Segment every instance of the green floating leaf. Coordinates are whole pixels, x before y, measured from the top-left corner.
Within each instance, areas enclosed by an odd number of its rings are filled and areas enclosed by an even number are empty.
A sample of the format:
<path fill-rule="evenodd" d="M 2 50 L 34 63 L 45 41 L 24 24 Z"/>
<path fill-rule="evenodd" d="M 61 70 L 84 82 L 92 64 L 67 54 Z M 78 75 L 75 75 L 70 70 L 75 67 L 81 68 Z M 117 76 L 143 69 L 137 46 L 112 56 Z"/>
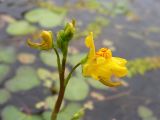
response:
<path fill-rule="evenodd" d="M 71 120 L 79 120 L 83 117 L 85 112 L 84 109 L 79 110 L 77 113 L 74 114 Z"/>
<path fill-rule="evenodd" d="M 3 89 L 0 89 L 0 104 L 4 104 L 6 102 L 8 102 L 6 101 L 10 98 L 10 94 L 7 90 Z"/>
<path fill-rule="evenodd" d="M 65 96 L 65 98 L 69 100 L 74 101 L 84 100 L 87 96 L 89 92 L 89 88 L 88 84 L 84 81 L 84 78 L 80 77 L 72 77 L 70 80 L 66 89 Z"/>
<path fill-rule="evenodd" d="M 51 118 L 51 113 L 52 115 L 51 111 L 47 111 L 43 113 L 42 116 L 44 120 L 50 120 Z"/>
<path fill-rule="evenodd" d="M 65 109 L 61 111 L 58 115 L 58 120 L 71 120 L 71 119 L 75 112 L 76 113 L 79 109 L 80 111 L 81 105 L 76 103 L 75 103 L 71 103 L 69 104 L 64 108 Z"/>
<path fill-rule="evenodd" d="M 48 70 L 43 68 L 39 68 L 37 71 L 37 73 L 38 75 L 41 80 L 47 80 L 51 78 L 52 76 L 51 72 Z"/>
<path fill-rule="evenodd" d="M 145 118 L 151 117 L 153 114 L 152 110 L 151 110 L 147 107 L 143 106 L 139 106 L 138 109 L 138 111 L 137 111 L 139 115 L 142 119 Z"/>
<path fill-rule="evenodd" d="M 108 87 L 104 85 L 100 82 L 97 80 L 95 80 L 91 78 L 86 78 L 86 79 L 92 87 L 97 88 L 95 89 L 100 89 L 104 90 L 108 89 Z"/>
<path fill-rule="evenodd" d="M 1 116 L 2 114 L 2 119 L 5 120 L 44 120 L 39 116 L 35 115 L 31 115 L 25 114 L 18 110 L 16 107 L 12 106 L 9 106 L 5 107 L 6 108 L 2 111 Z"/>
<path fill-rule="evenodd" d="M 9 25 L 6 30 L 6 31 L 8 34 L 16 36 L 21 35 L 26 35 L 32 33 L 36 31 L 36 27 L 33 26 L 28 23 L 27 21 L 21 20 L 22 21 L 17 21 L 9 24 Z"/>
<path fill-rule="evenodd" d="M 0 62 L 8 63 L 12 63 L 15 62 L 16 58 L 16 56 L 15 51 L 13 47 L 0 47 Z"/>
<path fill-rule="evenodd" d="M 26 19 L 31 22 L 38 22 L 42 27 L 46 27 L 50 28 L 48 27 L 53 27 L 57 26 L 61 24 L 64 18 L 64 15 L 66 14 L 62 13 L 60 14 L 59 12 L 59 14 L 55 12 L 48 9 L 42 8 L 38 8 L 34 9 L 26 13 L 25 16 Z"/>
<path fill-rule="evenodd" d="M 49 66 L 56 67 L 57 67 L 57 59 L 56 55 L 52 53 L 54 51 L 50 52 L 42 52 L 40 53 L 40 57 L 43 63 Z"/>
<path fill-rule="evenodd" d="M 81 105 L 76 103 L 71 103 L 67 105 L 58 115 L 57 120 L 71 120 L 71 119 L 75 112 L 79 110 L 81 107 Z M 51 112 L 49 111 L 45 112 L 42 114 L 42 115 L 44 119 L 45 120 L 50 120 Z"/>
<path fill-rule="evenodd" d="M 86 57 L 86 53 L 81 53 L 79 54 L 73 55 L 68 58 L 68 62 L 70 65 L 74 66 L 79 62 Z"/>
<path fill-rule="evenodd" d="M 50 96 L 45 99 L 45 102 L 47 106 L 47 109 L 48 107 L 51 111 L 54 107 L 58 96 Z M 61 110 L 63 108 L 65 103 L 64 100 L 62 101 Z"/>
<path fill-rule="evenodd" d="M 8 73 L 10 69 L 8 65 L 2 64 L 0 64 L 0 83 L 1 83 Z"/>
<path fill-rule="evenodd" d="M 154 117 L 143 118 L 143 120 L 158 120 L 157 117 L 156 117 L 152 116 Z"/>
<path fill-rule="evenodd" d="M 55 81 L 56 79 L 56 82 L 59 78 L 59 76 L 58 72 L 51 72 L 48 70 L 43 68 L 39 68 L 37 71 L 37 73 L 40 79 L 44 81 L 47 80 L 51 80 Z"/>
<path fill-rule="evenodd" d="M 5 83 L 7 84 L 5 84 L 7 88 L 8 89 L 13 92 L 22 91 L 29 90 L 39 85 L 40 83 L 40 82 L 37 76 L 36 71 L 31 67 L 27 66 L 24 66 L 20 67 L 17 71 L 16 76 L 10 80 Z"/>

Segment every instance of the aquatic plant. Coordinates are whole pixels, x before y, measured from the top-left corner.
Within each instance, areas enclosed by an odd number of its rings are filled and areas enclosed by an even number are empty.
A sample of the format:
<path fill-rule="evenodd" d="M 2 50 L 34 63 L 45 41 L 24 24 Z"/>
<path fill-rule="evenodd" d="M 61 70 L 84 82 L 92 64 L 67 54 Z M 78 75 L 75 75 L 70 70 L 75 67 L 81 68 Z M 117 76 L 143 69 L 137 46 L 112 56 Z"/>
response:
<path fill-rule="evenodd" d="M 72 76 L 73 73 L 81 64 L 82 68 L 82 75 L 86 77 L 91 77 L 99 81 L 105 85 L 110 87 L 114 87 L 122 85 L 120 81 L 111 81 L 111 77 L 113 76 L 120 77 L 127 75 L 126 60 L 122 58 L 116 57 L 112 57 L 112 53 L 110 49 L 106 48 L 102 48 L 100 49 L 96 52 L 93 38 L 93 34 L 91 31 L 89 34 L 86 38 L 85 41 L 85 45 L 90 49 L 88 55 L 86 55 L 86 57 L 81 59 L 71 70 L 67 76 L 65 76 L 66 64 L 67 59 L 68 55 L 68 48 L 69 44 L 73 37 L 75 33 L 76 28 L 75 27 L 75 20 L 72 20 L 72 22 L 67 23 L 65 27 L 57 33 L 57 38 L 56 42 L 51 31 L 42 31 L 40 34 L 40 38 L 43 40 L 39 43 L 35 43 L 29 39 L 27 40 L 27 44 L 32 48 L 34 48 L 47 51 L 54 50 L 57 58 L 58 71 L 59 75 L 60 88 L 57 100 L 51 116 L 51 120 L 57 120 L 58 113 L 59 113 L 63 98 L 69 81 Z M 84 113 L 84 109 L 86 108 L 83 108 L 75 114 L 72 118 L 72 120 L 78 120 Z M 62 54 L 62 57 L 59 55 Z"/>

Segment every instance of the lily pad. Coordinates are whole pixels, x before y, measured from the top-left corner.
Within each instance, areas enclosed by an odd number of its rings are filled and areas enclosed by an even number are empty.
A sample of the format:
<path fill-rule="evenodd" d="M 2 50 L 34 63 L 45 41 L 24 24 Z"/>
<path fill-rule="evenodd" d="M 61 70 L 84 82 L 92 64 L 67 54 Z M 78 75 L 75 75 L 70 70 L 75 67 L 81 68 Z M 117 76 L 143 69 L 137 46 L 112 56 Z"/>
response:
<path fill-rule="evenodd" d="M 0 83 L 1 83 L 8 73 L 10 69 L 9 65 L 4 64 L 0 64 Z"/>
<path fill-rule="evenodd" d="M 3 89 L 0 89 L 0 104 L 4 104 L 6 102 L 8 102 L 6 101 L 10 98 L 10 94 L 7 90 Z"/>
<path fill-rule="evenodd" d="M 69 104 L 65 107 L 63 111 L 61 111 L 58 115 L 58 120 L 71 120 L 71 119 L 74 114 L 75 113 L 79 110 L 81 109 L 81 105 L 76 103 L 71 103 Z"/>
<path fill-rule="evenodd" d="M 14 36 L 22 35 L 26 35 L 32 33 L 36 31 L 36 27 L 35 27 L 31 25 L 26 21 L 22 20 L 18 21 L 15 22 L 11 23 L 10 23 L 6 30 L 7 33 Z"/>
<path fill-rule="evenodd" d="M 58 72 L 51 72 L 48 70 L 43 68 L 39 68 L 37 71 L 38 77 L 39 75 L 40 80 L 42 80 L 44 86 L 48 88 L 51 88 L 52 87 L 54 91 L 59 91 L 59 83 L 58 79 L 59 81 L 59 76 Z M 54 88 L 51 86 L 54 85 Z"/>
<path fill-rule="evenodd" d="M 71 120 L 71 119 L 75 112 L 76 113 L 81 107 L 81 105 L 76 103 L 71 103 L 67 105 L 58 115 L 58 116 L 57 120 Z M 43 116 L 44 120 L 50 120 L 51 112 L 49 111 L 45 112 L 44 112 L 42 116 Z"/>
<path fill-rule="evenodd" d="M 51 111 L 54 107 L 58 96 L 50 96 L 45 99 L 45 102 L 47 106 L 47 109 L 48 107 Z M 64 106 L 64 102 L 65 103 L 63 100 L 61 107 L 61 110 Z"/>
<path fill-rule="evenodd" d="M 40 82 L 37 76 L 36 71 L 31 67 L 27 66 L 23 66 L 18 69 L 15 77 L 6 82 L 6 84 L 5 84 L 7 89 L 13 92 L 22 91 L 29 90 L 39 85 L 40 83 Z"/>
<path fill-rule="evenodd" d="M 72 65 L 73 66 L 74 66 L 79 62 L 86 57 L 86 53 L 83 53 L 79 54 L 73 55 L 68 58 L 68 63 Z"/>
<path fill-rule="evenodd" d="M 37 71 L 37 73 L 40 79 L 45 81 L 46 80 L 50 79 L 51 77 L 51 72 L 48 70 L 43 68 L 39 68 Z"/>
<path fill-rule="evenodd" d="M 16 59 L 15 55 L 16 57 L 15 52 L 15 51 L 13 47 L 0 47 L 0 62 L 9 63 L 11 63 L 15 62 Z"/>
<path fill-rule="evenodd" d="M 87 96 L 89 92 L 89 87 L 87 83 L 85 82 L 84 78 L 80 77 L 72 77 L 69 82 L 67 86 L 65 94 L 65 98 L 68 100 L 75 101 L 84 100 Z"/>
<path fill-rule="evenodd" d="M 52 81 L 56 80 L 56 82 L 59 78 L 59 76 L 58 72 L 51 72 L 48 70 L 43 68 L 39 68 L 37 71 L 37 73 L 40 79 L 44 81 L 47 80 L 54 80 Z"/>
<path fill-rule="evenodd" d="M 151 117 L 145 118 L 142 120 L 158 120 L 157 117 L 153 117 L 155 116 Z"/>
<path fill-rule="evenodd" d="M 141 118 L 147 118 L 152 116 L 153 114 L 152 110 L 147 107 L 143 106 L 139 106 L 138 109 L 138 113 Z"/>
<path fill-rule="evenodd" d="M 8 106 L 2 111 L 1 116 L 2 114 L 2 119 L 5 120 L 17 120 L 18 117 L 18 120 L 43 120 L 42 117 L 35 115 L 31 115 L 25 114 L 18 110 L 16 107 L 12 106 Z"/>
<path fill-rule="evenodd" d="M 35 8 L 37 9 L 32 9 L 34 10 L 29 11 L 25 14 L 25 18 L 29 21 L 35 23 L 33 22 L 38 22 L 42 27 L 46 27 L 50 28 L 48 27 L 53 27 L 57 26 L 61 24 L 64 18 L 64 15 L 66 14 L 62 13 L 57 13 L 48 9 L 42 8 Z"/>
<path fill-rule="evenodd" d="M 55 54 L 54 55 L 54 51 L 50 52 L 42 52 L 40 53 L 40 57 L 43 63 L 49 66 L 56 67 L 57 67 L 57 58 Z"/>
<path fill-rule="evenodd" d="M 47 111 L 43 113 L 42 116 L 44 120 L 50 120 L 50 117 L 52 113 L 50 112 L 52 111 Z"/>

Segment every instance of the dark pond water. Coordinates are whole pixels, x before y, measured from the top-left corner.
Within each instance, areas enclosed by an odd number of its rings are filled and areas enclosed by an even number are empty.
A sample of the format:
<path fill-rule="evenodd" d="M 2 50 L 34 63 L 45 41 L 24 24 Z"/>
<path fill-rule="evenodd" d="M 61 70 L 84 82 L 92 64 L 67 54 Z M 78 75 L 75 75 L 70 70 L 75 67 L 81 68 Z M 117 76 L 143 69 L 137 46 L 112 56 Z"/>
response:
<path fill-rule="evenodd" d="M 111 21 L 109 25 L 104 27 L 101 34 L 96 38 L 96 45 L 98 49 L 103 46 L 103 41 L 107 39 L 111 41 L 116 49 L 113 53 L 116 56 L 120 56 L 125 58 L 129 60 L 139 57 L 156 56 L 160 56 L 160 0 L 130 0 L 129 3 L 129 9 L 135 13 L 139 17 L 135 20 L 131 21 L 127 21 L 125 16 L 119 15 L 113 18 L 110 18 Z M 108 91 L 99 90 L 92 88 L 93 91 L 102 94 L 107 98 L 105 100 L 101 101 L 96 100 L 89 96 L 86 101 L 91 99 L 94 103 L 94 110 L 87 110 L 85 115 L 84 120 L 142 120 L 139 116 L 137 112 L 137 108 L 142 105 L 147 107 L 151 109 L 158 120 L 160 119 L 160 92 L 160 70 L 153 70 L 148 72 L 143 75 L 137 75 L 131 78 L 124 78 L 130 86 L 126 87 L 122 87 Z M 13 98 L 6 103 L 7 104 L 0 105 L 0 110 L 1 112 L 6 105 L 11 104 L 21 107 L 27 105 L 30 109 L 33 108 L 32 113 L 42 112 L 38 111 L 34 108 L 34 104 L 41 99 L 43 99 L 50 94 L 45 87 L 44 88 L 42 85 L 27 92 L 12 93 Z M 0 15 L 5 14 L 9 15 L 17 19 L 22 19 L 25 12 L 31 9 L 36 7 L 31 0 L 1 0 L 0 5 Z M 22 36 L 14 37 L 9 35 L 5 32 L 5 28 L 8 24 L 0 22 L 0 42 L 1 46 L 13 46 L 16 50 L 16 54 L 26 52 L 32 53 L 38 57 L 40 51 L 32 50 L 25 46 L 25 39 L 29 36 Z M 75 18 L 83 23 L 82 27 L 84 27 L 95 19 L 101 15 L 89 11 L 85 9 L 77 9 L 73 8 L 68 12 L 67 18 Z M 3 88 L 6 81 L 11 78 L 15 75 L 15 71 L 18 67 L 22 65 L 20 62 L 16 62 L 11 65 L 11 71 L 5 79 L 0 85 L 1 88 Z M 71 45 L 77 47 L 79 51 L 85 52 L 88 50 L 83 46 L 83 41 L 84 40 L 80 39 L 77 45 L 77 41 L 73 41 Z M 41 60 L 37 59 L 35 63 L 32 66 L 36 68 L 40 67 L 47 67 L 42 64 Z M 56 0 L 55 2 L 63 7 L 65 0 Z M 74 6 L 75 0 L 68 1 Z M 58 26 L 54 31 L 59 30 Z M 100 0 L 100 2 L 104 2 L 106 0 Z M 52 67 L 47 68 L 52 70 Z M 42 87 L 45 90 L 41 91 Z M 107 15 L 105 19 L 108 19 Z"/>

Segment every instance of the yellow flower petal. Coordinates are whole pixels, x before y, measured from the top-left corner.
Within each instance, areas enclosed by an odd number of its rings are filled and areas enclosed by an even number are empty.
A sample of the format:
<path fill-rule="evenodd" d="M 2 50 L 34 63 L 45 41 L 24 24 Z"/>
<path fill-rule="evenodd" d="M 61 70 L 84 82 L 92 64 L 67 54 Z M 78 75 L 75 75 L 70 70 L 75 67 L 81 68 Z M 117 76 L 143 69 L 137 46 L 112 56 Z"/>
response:
<path fill-rule="evenodd" d="M 90 34 L 86 37 L 85 41 L 85 45 L 89 48 L 90 48 L 90 51 L 88 55 L 88 58 L 93 58 L 91 57 L 95 56 L 95 47 L 93 37 L 93 33 L 91 31 Z"/>
<path fill-rule="evenodd" d="M 52 48 L 53 44 L 52 32 L 50 31 L 42 31 L 40 34 L 40 36 L 42 39 L 41 43 L 36 43 L 32 42 L 29 38 L 27 41 L 27 43 L 30 47 L 43 50 L 48 50 Z"/>
<path fill-rule="evenodd" d="M 100 82 L 105 85 L 110 87 L 114 87 L 121 86 L 123 84 L 120 82 L 113 82 L 109 80 L 106 80 L 100 79 Z"/>
<path fill-rule="evenodd" d="M 125 76 L 127 73 L 127 69 L 125 65 L 126 65 L 127 61 L 125 59 L 117 57 L 112 57 L 112 53 L 110 49 L 106 48 L 102 48 L 97 52 L 95 52 L 95 48 L 93 38 L 93 33 L 90 33 L 86 38 L 85 43 L 88 48 L 90 48 L 89 55 L 88 53 L 88 58 L 84 64 L 82 65 L 83 75 L 87 77 L 92 77 L 94 79 L 98 80 L 103 84 L 107 86 L 114 87 L 122 85 L 121 82 L 114 82 L 110 80 L 112 76 L 121 77 Z"/>
<path fill-rule="evenodd" d="M 124 66 L 126 65 L 127 61 L 125 59 L 118 57 L 112 57 L 112 60 L 118 64 Z"/>

